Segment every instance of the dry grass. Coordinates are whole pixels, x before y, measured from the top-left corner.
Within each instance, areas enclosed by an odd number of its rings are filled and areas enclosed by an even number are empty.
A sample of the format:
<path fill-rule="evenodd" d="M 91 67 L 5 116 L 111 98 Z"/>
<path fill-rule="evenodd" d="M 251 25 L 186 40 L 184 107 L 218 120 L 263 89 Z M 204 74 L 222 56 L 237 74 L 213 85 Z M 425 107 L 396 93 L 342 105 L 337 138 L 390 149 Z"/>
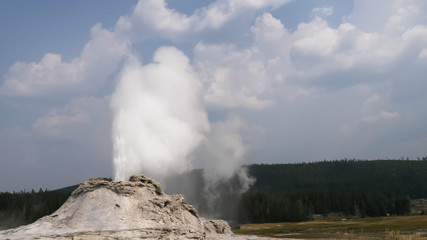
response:
<path fill-rule="evenodd" d="M 423 234 L 427 234 L 427 216 L 398 216 L 396 217 L 366 218 L 357 220 L 339 221 L 334 220 L 328 221 L 312 221 L 296 223 L 277 223 L 255 224 L 250 224 L 242 225 L 239 230 L 235 230 L 235 234 L 255 235 L 268 237 L 285 238 L 322 239 L 384 239 L 393 240 L 397 239 L 408 240 L 412 239 L 415 240 L 427 239 Z"/>
<path fill-rule="evenodd" d="M 425 237 L 419 232 L 414 233 L 410 234 L 402 234 L 398 231 L 387 231 L 385 235 L 378 235 L 376 236 L 371 234 L 365 233 L 357 233 L 359 234 L 351 233 L 344 233 L 336 239 L 353 240 L 375 240 L 379 239 L 390 240 L 427 240 L 427 238 Z"/>

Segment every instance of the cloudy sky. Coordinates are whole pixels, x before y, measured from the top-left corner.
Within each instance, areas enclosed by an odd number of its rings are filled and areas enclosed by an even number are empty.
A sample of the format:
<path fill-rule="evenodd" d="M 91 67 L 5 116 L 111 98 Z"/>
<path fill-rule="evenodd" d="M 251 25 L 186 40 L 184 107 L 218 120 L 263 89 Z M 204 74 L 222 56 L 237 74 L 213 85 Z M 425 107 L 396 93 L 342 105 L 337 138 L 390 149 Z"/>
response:
<path fill-rule="evenodd" d="M 84 181 L 91 177 L 113 175 L 112 111 L 111 100 L 117 84 L 131 58 L 136 58 L 141 65 L 164 61 L 164 71 L 177 66 L 175 60 L 184 59 L 184 66 L 192 69 L 191 80 L 200 83 L 200 105 L 206 113 L 212 129 L 222 129 L 210 135 L 219 142 L 221 132 L 236 133 L 242 142 L 244 163 L 282 163 L 339 159 L 343 158 L 378 159 L 407 157 L 414 159 L 427 155 L 427 2 L 423 0 L 263 0 L 184 0 L 62 1 L 46 0 L 34 2 L 19 0 L 0 0 L 0 192 L 36 188 L 54 189 Z M 167 52 L 159 61 L 159 48 L 165 46 L 175 54 L 169 58 Z"/>

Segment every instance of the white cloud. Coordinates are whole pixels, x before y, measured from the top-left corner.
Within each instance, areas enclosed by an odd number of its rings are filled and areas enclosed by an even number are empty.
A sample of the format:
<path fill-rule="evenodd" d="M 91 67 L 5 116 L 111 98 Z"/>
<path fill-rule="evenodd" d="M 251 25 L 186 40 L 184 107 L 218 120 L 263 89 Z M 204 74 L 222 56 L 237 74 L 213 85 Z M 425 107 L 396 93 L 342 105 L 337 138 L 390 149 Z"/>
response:
<path fill-rule="evenodd" d="M 381 122 L 387 120 L 396 119 L 400 117 L 400 113 L 396 111 L 384 110 L 385 109 L 390 109 L 394 108 L 392 104 L 390 104 L 390 96 L 384 95 L 379 95 L 379 93 L 372 93 L 374 91 L 369 87 L 366 94 L 371 93 L 371 94 L 364 102 L 361 109 L 361 113 L 360 122 L 371 123 Z"/>
<path fill-rule="evenodd" d="M 237 108 L 262 109 L 269 115 L 273 111 L 282 111 L 283 123 L 292 127 L 278 126 L 268 127 L 271 132 L 283 127 L 288 135 L 294 136 L 298 135 L 296 143 L 289 142 L 286 137 L 280 137 L 278 141 L 283 141 L 299 150 L 298 144 L 306 144 L 317 153 L 307 154 L 309 159 L 337 158 L 330 153 L 335 151 L 337 144 L 341 146 L 343 158 L 350 155 L 361 156 L 360 152 L 368 151 L 370 144 L 376 144 L 390 132 L 397 131 L 408 118 L 403 106 L 396 103 L 396 96 L 403 90 L 411 93 L 417 89 L 416 85 L 425 73 L 421 60 L 427 45 L 424 25 L 409 24 L 403 28 L 403 32 L 385 30 L 372 33 L 368 32 L 349 22 L 344 22 L 336 28 L 330 27 L 324 19 L 318 17 L 307 23 L 301 23 L 293 33 L 289 33 L 280 21 L 267 12 L 257 18 L 250 30 L 254 40 L 245 48 L 231 44 L 197 44 L 194 50 L 194 63 L 206 84 L 205 102 L 220 108 Z M 248 98 L 276 103 L 275 105 L 260 105 L 256 102 L 249 103 Z M 293 150 L 289 150 L 299 159 L 305 159 Z M 358 145 L 353 147 L 345 145 L 351 142 Z M 271 112 L 264 109 L 271 106 Z M 404 68 L 412 63 L 411 68 Z M 253 74 L 249 69 L 256 69 Z M 264 118 L 263 122 L 270 122 Z M 313 125 L 320 126 L 314 129 Z M 324 140 L 326 134 L 328 141 Z"/>
<path fill-rule="evenodd" d="M 236 50 L 234 46 L 226 45 L 206 45 L 200 42 L 195 48 L 195 62 L 196 68 L 204 81 L 206 85 L 204 100 L 209 104 L 216 106 L 224 107 L 228 108 L 243 107 L 258 109 L 264 108 L 270 106 L 273 102 L 268 99 L 265 100 L 260 98 L 259 95 L 265 92 L 269 87 L 269 80 L 266 75 L 266 67 L 262 61 L 256 57 L 257 53 L 257 49 L 247 49 L 243 51 Z"/>
<path fill-rule="evenodd" d="M 425 49 L 422 49 L 418 56 L 419 59 L 426 59 L 427 57 L 427 48 L 423 48 Z"/>
<path fill-rule="evenodd" d="M 388 33 L 399 33 L 403 32 L 409 28 L 413 27 L 417 22 L 417 17 L 420 13 L 420 11 L 419 7 L 411 5 L 403 7 L 397 9 L 394 14 L 388 20 L 385 27 L 385 31 Z"/>
<path fill-rule="evenodd" d="M 381 98 L 376 94 L 374 94 L 365 101 L 365 104 L 368 105 L 375 103 L 381 100 Z"/>
<path fill-rule="evenodd" d="M 378 0 L 374 1 L 366 0 L 355 0 L 353 11 L 347 19 L 348 21 L 364 31 L 372 33 L 375 32 L 380 33 L 386 31 L 402 31 L 407 29 L 408 27 L 427 23 L 427 17 L 423 14 L 419 14 L 427 10 L 427 3 L 422 0 Z M 381 8 L 381 12 L 377 10 Z"/>
<path fill-rule="evenodd" d="M 249 48 L 239 49 L 237 46 L 224 44 L 210 45 L 199 42 L 194 49 L 194 63 L 205 84 L 205 92 L 204 99 L 207 104 L 219 107 L 232 108 L 242 107 L 252 109 L 261 109 L 272 106 L 274 102 L 271 98 L 265 97 L 272 88 L 275 83 L 282 82 L 291 68 L 289 59 L 290 41 L 290 35 L 281 22 L 268 13 L 266 13 L 256 19 L 255 23 L 250 29 L 254 41 Z"/>
<path fill-rule="evenodd" d="M 132 14 L 131 18 L 123 17 L 120 18 L 117 24 L 117 27 L 127 29 L 125 28 L 134 27 L 132 24 L 140 24 L 144 26 L 152 28 L 155 31 L 170 34 L 175 34 L 173 33 L 188 31 L 192 24 L 194 17 L 187 17 L 187 15 L 179 13 L 172 9 L 168 9 L 165 0 L 154 1 L 156 0 L 147 0 L 145 1 L 139 1 L 134 10 Z M 135 26 L 140 27 L 139 25 Z"/>
<path fill-rule="evenodd" d="M 329 16 L 333 14 L 333 7 L 320 7 L 312 9 L 312 15 L 315 16 L 321 17 L 325 17 Z"/>
<path fill-rule="evenodd" d="M 413 59 L 417 57 L 427 45 L 426 30 L 425 26 L 416 25 L 408 28 L 404 32 L 393 35 L 389 33 L 367 33 L 349 23 L 343 23 L 336 29 L 329 27 L 326 21 L 319 18 L 317 18 L 308 23 L 303 23 L 299 25 L 297 30 L 292 34 L 293 42 L 291 54 L 291 58 L 294 65 L 303 75 L 316 77 L 326 72 L 362 68 L 366 71 L 373 72 L 382 72 L 391 71 L 401 60 L 409 57 Z"/>
<path fill-rule="evenodd" d="M 372 123 L 377 122 L 381 120 L 395 119 L 400 117 L 399 113 L 397 112 L 392 112 L 382 111 L 377 114 L 368 116 L 366 116 L 361 120 L 364 122 Z"/>
<path fill-rule="evenodd" d="M 106 97 L 99 99 L 92 97 L 85 97 L 71 100 L 67 105 L 61 108 L 55 108 L 51 110 L 46 114 L 35 121 L 32 125 L 33 130 L 42 136 L 57 139 L 71 139 L 81 141 L 83 137 L 87 137 L 88 134 L 93 135 L 97 128 L 104 126 L 108 126 L 110 122 L 110 115 L 108 106 L 110 97 Z M 106 133 L 108 135 L 109 126 L 107 129 L 103 129 Z"/>
<path fill-rule="evenodd" d="M 63 61 L 60 54 L 46 53 L 38 63 L 17 62 L 10 68 L 0 89 L 1 96 L 58 96 L 64 92 L 90 94 L 104 85 L 108 76 L 117 71 L 117 67 L 124 56 L 144 45 L 146 39 L 157 38 L 185 42 L 185 46 L 194 46 L 193 58 L 189 59 L 178 49 L 163 47 L 156 53 L 152 63 L 147 65 L 128 62 L 122 72 L 123 83 L 119 84 L 112 102 L 114 111 L 120 112 L 120 106 L 137 111 L 136 116 L 124 110 L 120 125 L 125 128 L 131 139 L 136 134 L 146 134 L 159 143 L 154 149 L 169 148 L 162 163 L 145 162 L 145 167 L 161 177 L 165 165 L 171 171 L 181 171 L 194 163 L 187 159 L 205 136 L 211 140 L 204 148 L 219 165 L 215 174 L 221 174 L 222 159 L 233 158 L 232 166 L 241 165 L 248 154 L 245 132 L 250 128 L 250 119 L 265 127 L 268 140 L 265 161 L 283 161 L 287 159 L 294 161 L 328 159 L 357 156 L 380 156 L 380 150 L 372 150 L 377 144 L 388 145 L 384 142 L 391 133 L 410 135 L 418 129 L 425 129 L 426 81 L 427 37 L 426 2 L 418 0 L 399 1 L 379 0 L 356 0 L 353 13 L 337 27 L 331 27 L 326 19 L 330 14 L 337 14 L 332 7 L 313 9 L 313 18 L 308 22 L 300 23 L 295 31 L 289 32 L 282 22 L 266 11 L 284 5 L 288 0 L 256 1 L 218 0 L 187 15 L 167 7 L 166 1 L 140 0 L 131 15 L 120 18 L 113 33 L 96 24 L 92 29 L 92 36 L 79 57 L 69 61 Z M 44 140 L 78 142 L 85 137 L 91 140 L 81 140 L 81 145 L 101 139 L 104 145 L 95 149 L 100 152 L 110 148 L 108 98 L 84 97 L 70 101 L 66 106 L 58 106 L 36 120 L 33 124 L 26 141 L 30 142 L 37 138 Z M 135 137 L 134 147 L 140 151 L 136 155 L 149 156 L 145 141 Z M 208 106 L 213 119 L 220 119 L 209 126 L 204 106 Z M 39 149 L 28 147 L 25 157 L 40 154 Z M 220 120 L 231 111 L 240 114 L 246 119 L 235 116 Z M 186 160 L 185 164 L 175 164 L 171 156 Z M 425 138 L 417 141 L 416 136 L 409 136 L 411 142 L 425 143 Z M 143 169 L 140 165 L 128 165 L 133 170 Z M 141 119 L 147 122 L 148 126 L 141 130 Z M 221 177 L 230 176 L 231 172 L 225 171 Z M 416 149 L 407 146 L 396 149 Z M 193 114 L 195 109 L 199 109 L 198 114 Z M 193 105 L 184 102 L 198 102 Z"/>
<path fill-rule="evenodd" d="M 57 109 L 52 110 L 45 116 L 41 118 L 37 119 L 37 121 L 33 124 L 33 128 L 42 133 L 53 136 L 57 136 L 62 135 L 61 132 L 64 126 L 84 123 L 89 121 L 89 118 L 85 112 L 78 108 L 72 108 L 69 115 L 65 114 L 61 114 Z"/>
<path fill-rule="evenodd" d="M 261 55 L 266 60 L 270 59 L 274 59 L 286 57 L 289 53 L 291 43 L 290 34 L 280 20 L 276 19 L 272 15 L 268 13 L 264 13 L 263 15 L 256 18 L 255 23 L 251 28 L 251 32 L 254 36 L 254 41 L 257 47 L 262 54 Z M 280 61 L 284 61 L 283 59 Z"/>
<path fill-rule="evenodd" d="M 307 23 L 301 23 L 295 32 L 290 34 L 279 20 L 274 18 L 271 14 L 265 13 L 256 19 L 255 23 L 250 30 L 253 35 L 253 42 L 246 48 L 239 48 L 231 44 L 207 44 L 199 42 L 194 49 L 194 63 L 206 86 L 204 99 L 209 105 L 228 108 L 244 107 L 254 109 L 262 109 L 273 105 L 274 99 L 264 96 L 271 96 L 271 91 L 277 91 L 273 88 L 280 84 L 281 91 L 288 95 L 290 100 L 295 100 L 295 97 L 305 97 L 313 93 L 311 86 L 301 86 L 301 80 L 308 79 L 316 85 L 321 83 L 321 79 L 336 72 L 346 72 L 360 74 L 379 74 L 394 70 L 396 64 L 404 58 L 421 58 L 423 49 L 427 46 L 424 26 L 416 26 L 409 28 L 402 34 L 393 35 L 376 33 L 367 33 L 349 23 L 344 23 L 335 28 L 330 27 L 325 20 L 318 17 Z M 359 81 L 381 81 L 381 79 L 371 79 L 364 77 Z M 328 81 L 346 81 L 351 84 L 350 80 L 332 78 Z M 413 51 L 417 54 L 412 56 L 406 56 Z"/>
<path fill-rule="evenodd" d="M 311 22 L 299 24 L 297 31 L 293 35 L 294 40 L 293 44 L 294 48 L 300 52 L 305 55 L 312 55 L 321 56 L 325 57 L 331 54 L 334 49 L 337 45 L 338 33 L 333 29 L 328 27 L 328 25 L 326 21 L 320 18 L 317 18 Z M 351 28 L 348 29 L 351 30 Z"/>
<path fill-rule="evenodd" d="M 242 107 L 254 109 L 262 109 L 273 105 L 274 99 L 268 98 L 276 85 L 280 83 L 282 91 L 293 99 L 298 96 L 305 97 L 313 92 L 310 86 L 301 86 L 301 80 L 310 80 L 315 85 L 322 84 L 321 80 L 331 74 L 347 72 L 355 78 L 358 74 L 362 75 L 379 74 L 390 71 L 394 71 L 396 64 L 407 58 L 417 59 L 423 56 L 422 52 L 427 45 L 426 28 L 418 25 L 409 28 L 401 34 L 390 35 L 390 32 L 384 33 L 367 33 L 349 23 L 344 23 L 335 28 L 330 27 L 324 19 L 318 17 L 307 23 L 301 23 L 295 32 L 290 34 L 281 22 L 269 13 L 265 13 L 256 19 L 255 23 L 250 30 L 253 35 L 253 42 L 246 48 L 239 48 L 231 44 L 207 44 L 199 42 L 194 49 L 194 63 L 206 86 L 204 99 L 209 104 L 219 107 L 231 108 Z M 345 85 L 352 84 L 350 80 L 333 78 L 328 81 L 343 81 Z M 382 81 L 382 79 L 367 78 L 364 76 L 361 82 L 372 81 Z"/>
<path fill-rule="evenodd" d="M 375 1 L 365 0 L 354 0 L 354 7 L 351 14 L 348 17 L 348 21 L 364 31 L 369 32 L 378 32 L 382 31 L 387 22 L 388 18 L 392 15 L 395 10 L 394 4 L 399 0 L 390 1 L 392 0 L 379 0 Z M 378 11 L 379 8 L 382 11 Z"/>
<path fill-rule="evenodd" d="M 400 114 L 397 112 L 393 112 L 381 111 L 379 114 L 380 117 L 384 119 L 392 119 L 399 118 Z"/>
<path fill-rule="evenodd" d="M 124 32 L 133 39 L 145 39 L 151 37 L 161 37 L 175 40 L 180 39 L 191 39 L 196 33 L 218 30 L 231 23 L 239 17 L 252 14 L 258 10 L 268 8 L 276 8 L 289 2 L 291 0 L 268 0 L 264 1 L 248 0 L 243 1 L 239 0 L 218 0 L 205 7 L 198 9 L 191 15 L 182 14 L 173 9 L 168 8 L 167 3 L 163 0 L 140 0 L 134 10 L 131 16 L 122 16 L 117 23 L 116 28 L 117 32 Z"/>
<path fill-rule="evenodd" d="M 127 47 L 125 43 L 119 40 L 115 33 L 103 29 L 100 24 L 96 24 L 91 30 L 91 39 L 85 46 L 80 57 L 73 59 L 69 62 L 63 62 L 61 55 L 57 54 L 48 53 L 44 55 L 40 62 L 36 63 L 17 62 L 11 66 L 3 84 L 0 88 L 0 94 L 4 96 L 38 97 L 49 95 L 57 95 L 66 92 L 90 92 L 105 83 L 107 77 L 117 69 L 119 62 L 127 51 Z"/>

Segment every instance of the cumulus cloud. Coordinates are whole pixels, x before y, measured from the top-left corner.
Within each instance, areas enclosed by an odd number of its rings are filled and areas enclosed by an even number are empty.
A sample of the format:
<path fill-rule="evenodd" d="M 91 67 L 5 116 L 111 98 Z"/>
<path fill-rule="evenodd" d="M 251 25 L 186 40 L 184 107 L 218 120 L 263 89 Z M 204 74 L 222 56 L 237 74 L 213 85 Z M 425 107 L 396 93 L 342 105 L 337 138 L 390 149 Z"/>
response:
<path fill-rule="evenodd" d="M 261 109 L 269 107 L 274 104 L 274 100 L 270 98 L 266 97 L 272 89 L 275 83 L 282 82 L 290 72 L 291 65 L 289 61 L 290 41 L 290 35 L 282 23 L 277 19 L 275 19 L 270 13 L 265 13 L 256 19 L 255 23 L 250 29 L 253 39 L 253 43 L 247 48 L 242 49 L 232 44 L 207 44 L 200 42 L 194 47 L 194 63 L 205 84 L 205 92 L 204 99 L 207 104 L 218 107 L 233 108 L 242 107 L 252 109 Z"/>
<path fill-rule="evenodd" d="M 101 24 L 96 24 L 91 30 L 91 39 L 85 46 L 79 58 L 72 59 L 70 62 L 63 62 L 61 54 L 46 53 L 38 63 L 34 62 L 29 63 L 23 62 L 17 62 L 11 66 L 0 89 L 0 94 L 4 96 L 38 97 L 58 94 L 66 92 L 90 92 L 103 85 L 108 76 L 114 72 L 117 68 L 119 63 L 127 50 L 127 45 L 117 37 L 115 33 L 102 28 Z"/>
<path fill-rule="evenodd" d="M 173 9 L 169 9 L 165 0 L 140 0 L 136 6 L 131 16 L 122 16 L 117 23 L 116 28 L 117 32 L 124 32 L 133 39 L 145 39 L 149 37 L 161 37 L 174 40 L 183 39 L 190 39 L 199 33 L 223 28 L 226 24 L 232 24 L 238 18 L 253 14 L 257 10 L 268 8 L 276 8 L 289 2 L 290 0 L 243 1 L 235 0 L 218 0 L 205 7 L 195 10 L 193 14 L 188 16 Z"/>
<path fill-rule="evenodd" d="M 249 49 L 242 51 L 236 50 L 234 46 L 228 45 L 206 45 L 199 43 L 195 49 L 195 56 L 197 69 L 207 86 L 205 91 L 204 100 L 209 104 L 226 108 L 245 107 L 256 109 L 260 109 L 270 106 L 273 102 L 268 99 L 263 99 L 258 97 L 268 89 L 269 80 L 266 75 L 265 69 L 266 67 L 262 61 L 253 55 L 257 55 L 256 49 Z"/>
<path fill-rule="evenodd" d="M 298 136 L 311 146 L 316 145 L 322 146 L 326 149 L 333 149 L 333 146 L 324 146 L 322 141 L 313 136 L 317 131 L 323 137 L 328 131 L 341 132 L 341 128 L 348 135 L 357 136 L 360 146 L 359 150 L 364 148 L 363 140 L 374 144 L 383 135 L 391 131 L 396 131 L 410 114 L 419 115 L 413 111 L 409 112 L 395 101 L 423 101 L 415 85 L 424 86 L 420 81 L 425 71 L 423 67 L 426 49 L 425 25 L 417 13 L 423 6 L 414 1 L 411 5 L 395 5 L 377 32 L 370 32 L 354 21 L 345 21 L 336 28 L 330 26 L 326 20 L 318 16 L 308 22 L 300 23 L 296 30 L 290 34 L 281 21 L 268 12 L 258 17 L 250 29 L 253 39 L 247 47 L 237 47 L 232 44 L 215 44 L 198 43 L 194 50 L 196 68 L 204 80 L 206 87 L 204 100 L 210 105 L 223 108 L 233 108 L 264 109 L 268 107 L 275 109 L 281 108 L 291 108 L 295 112 L 287 112 L 286 124 L 292 125 L 304 132 L 310 124 L 321 125 L 324 131 L 317 129 L 312 133 Z M 305 119 L 312 111 L 322 116 L 330 114 L 337 117 L 333 120 L 327 117 L 307 122 L 290 118 L 294 114 Z M 308 101 L 317 106 L 336 106 L 323 111 L 307 108 Z M 332 134 L 330 141 L 337 143 L 344 139 L 344 135 Z M 378 127 L 371 134 L 363 133 L 368 127 L 367 123 Z M 356 150 L 345 147 L 349 152 L 357 154 Z M 250 69 L 257 69 L 252 76 Z M 395 123 L 381 126 L 384 122 Z M 344 102 L 338 106 L 334 101 Z M 319 148 L 317 153 L 326 151 Z M 259 104 L 266 100 L 269 104 Z M 250 98 L 258 101 L 249 102 Z M 335 157 L 324 154 L 330 158 Z"/>
<path fill-rule="evenodd" d="M 290 99 L 300 96 L 310 95 L 314 90 L 308 85 L 301 85 L 301 80 L 311 80 L 314 87 L 325 83 L 337 86 L 347 86 L 353 84 L 353 79 L 360 75 L 358 83 L 368 81 L 381 81 L 381 79 L 375 79 L 365 76 L 373 74 L 381 74 L 388 71 L 393 71 L 403 58 L 422 59 L 423 53 L 427 43 L 425 39 L 425 27 L 417 25 L 407 29 L 403 34 L 390 35 L 385 33 L 367 33 L 350 23 L 346 22 L 335 28 L 330 27 L 324 19 L 317 17 L 306 23 L 301 23 L 293 33 L 289 33 L 281 22 L 269 13 L 265 13 L 256 19 L 255 24 L 249 29 L 253 37 L 253 42 L 249 47 L 241 49 L 231 44 L 206 44 L 200 41 L 194 48 L 194 63 L 206 86 L 204 100 L 210 105 L 229 108 L 243 107 L 251 109 L 261 109 L 271 106 L 276 100 L 264 96 L 270 96 L 275 86 L 281 85 L 281 90 L 286 92 Z M 344 76 L 345 72 L 349 75 L 344 78 L 332 77 L 325 81 L 332 74 Z"/>
<path fill-rule="evenodd" d="M 417 22 L 417 17 L 420 13 L 420 11 L 419 7 L 411 5 L 407 6 L 405 6 L 397 9 L 395 12 L 388 20 L 385 27 L 385 31 L 389 33 L 400 33 L 415 25 Z"/>
<path fill-rule="evenodd" d="M 416 25 L 409 28 L 404 32 L 394 35 L 375 33 L 367 33 L 349 23 L 343 23 L 336 29 L 329 27 L 326 21 L 317 17 L 312 22 L 299 24 L 297 31 L 292 34 L 294 41 L 291 56 L 293 62 L 296 67 L 303 70 L 310 69 L 309 73 L 314 73 L 316 77 L 323 72 L 328 71 L 363 68 L 369 71 L 379 72 L 390 71 L 398 63 L 403 59 L 408 57 L 413 58 L 419 55 L 422 51 L 427 43 L 425 39 L 425 26 Z M 407 55 L 413 53 L 412 57 Z"/>
<path fill-rule="evenodd" d="M 420 0 L 412 0 L 406 1 L 394 0 L 390 1 L 384 0 L 371 1 L 367 0 L 356 0 L 354 3 L 354 7 L 352 13 L 348 16 L 347 20 L 351 23 L 357 26 L 364 31 L 373 33 L 374 32 L 382 32 L 386 30 L 400 30 L 401 31 L 419 24 L 427 24 L 427 17 L 423 13 L 427 8 L 427 2 Z M 381 12 L 377 10 L 381 8 Z"/>
<path fill-rule="evenodd" d="M 264 58 L 264 61 L 274 61 L 278 59 L 284 63 L 281 67 L 286 67 L 286 65 L 289 65 L 288 57 L 291 44 L 290 34 L 281 21 L 275 18 L 269 13 L 264 13 L 264 14 L 256 18 L 254 25 L 251 27 L 250 31 L 253 36 L 256 47 L 260 51 L 258 52 L 263 53 L 259 55 Z"/>
<path fill-rule="evenodd" d="M 372 146 L 383 143 L 391 133 L 406 133 L 410 127 L 413 133 L 425 128 L 426 81 L 427 33 L 427 2 L 420 0 L 396 1 L 382 1 L 356 0 L 351 14 L 335 27 L 331 27 L 328 16 L 337 15 L 340 9 L 326 6 L 307 11 L 308 22 L 301 22 L 293 32 L 286 29 L 286 20 L 280 21 L 271 9 L 283 7 L 289 0 L 252 1 L 218 0 L 189 14 L 184 14 L 167 6 L 167 1 L 140 0 L 130 15 L 121 17 L 111 32 L 96 24 L 91 31 L 91 39 L 85 46 L 80 57 L 64 62 L 60 54 L 46 53 L 38 63 L 16 62 L 5 76 L 0 92 L 2 96 L 44 97 L 69 92 L 90 95 L 105 84 L 105 80 L 114 72 L 122 59 L 145 44 L 145 40 L 153 38 L 188 44 L 193 47 L 193 55 L 171 47 L 159 48 L 150 64 L 143 64 L 131 57 L 126 61 L 110 105 L 115 115 L 113 132 L 117 165 L 125 156 L 131 163 L 116 168 L 118 180 L 143 169 L 161 179 L 166 171 L 181 172 L 198 163 L 192 153 L 196 150 L 206 153 L 206 163 L 198 162 L 211 169 L 205 177 L 212 182 L 229 177 L 241 166 L 248 155 L 251 121 L 263 126 L 270 139 L 264 151 L 266 161 L 280 161 L 290 159 L 294 161 L 338 158 L 335 154 L 345 157 L 360 156 L 360 152 L 371 152 L 373 156 L 380 156 L 380 150 L 372 150 Z M 77 139 L 79 134 L 85 132 L 89 136 L 91 125 L 102 122 L 105 111 L 106 98 L 97 99 L 88 96 L 70 101 L 65 107 L 57 107 L 37 119 L 30 128 L 39 137 L 55 139 Z M 406 142 L 414 142 L 420 147 L 426 140 L 415 136 Z M 415 148 L 396 144 L 403 150 Z M 214 119 L 213 123 L 208 122 L 207 114 Z M 223 170 L 228 163 L 232 170 Z"/>
<path fill-rule="evenodd" d="M 271 96 L 278 91 L 277 86 L 292 101 L 299 97 L 306 97 L 315 93 L 314 88 L 321 87 L 344 87 L 357 83 L 387 81 L 391 79 L 371 77 L 388 72 L 396 71 L 398 66 L 408 59 L 415 61 L 423 59 L 427 43 L 425 35 L 426 26 L 420 25 L 407 25 L 402 32 L 392 32 L 390 26 L 398 27 L 391 23 L 396 20 L 390 19 L 390 24 L 383 26 L 385 31 L 376 33 L 369 33 L 349 22 L 344 22 L 336 28 L 330 27 L 325 19 L 316 16 L 311 22 L 300 23 L 294 32 L 290 33 L 279 19 L 274 18 L 270 13 L 264 13 L 256 19 L 249 32 L 253 38 L 250 45 L 244 48 L 231 44 L 210 44 L 199 42 L 194 49 L 194 65 L 204 81 L 205 87 L 204 99 L 207 104 L 218 107 L 233 108 L 242 107 L 252 109 L 264 109 L 273 105 L 276 100 Z M 415 7 L 409 5 L 409 10 L 415 11 Z"/>

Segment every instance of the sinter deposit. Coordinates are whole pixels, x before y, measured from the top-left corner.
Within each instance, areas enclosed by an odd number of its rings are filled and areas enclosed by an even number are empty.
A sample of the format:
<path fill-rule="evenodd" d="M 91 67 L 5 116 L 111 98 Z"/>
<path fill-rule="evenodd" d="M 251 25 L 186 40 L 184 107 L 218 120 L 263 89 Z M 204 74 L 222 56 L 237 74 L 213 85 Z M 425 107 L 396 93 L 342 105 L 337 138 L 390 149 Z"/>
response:
<path fill-rule="evenodd" d="M 134 175 L 126 182 L 116 182 L 98 178 L 94 178 L 87 182 L 81 183 L 61 208 L 51 215 L 42 218 L 31 224 L 8 230 L 0 231 L 0 239 L 255 239 L 247 237 L 234 237 L 227 222 L 220 220 L 209 220 L 199 217 L 194 207 L 186 203 L 182 195 L 168 195 L 164 193 L 159 183 L 142 175 Z"/>

